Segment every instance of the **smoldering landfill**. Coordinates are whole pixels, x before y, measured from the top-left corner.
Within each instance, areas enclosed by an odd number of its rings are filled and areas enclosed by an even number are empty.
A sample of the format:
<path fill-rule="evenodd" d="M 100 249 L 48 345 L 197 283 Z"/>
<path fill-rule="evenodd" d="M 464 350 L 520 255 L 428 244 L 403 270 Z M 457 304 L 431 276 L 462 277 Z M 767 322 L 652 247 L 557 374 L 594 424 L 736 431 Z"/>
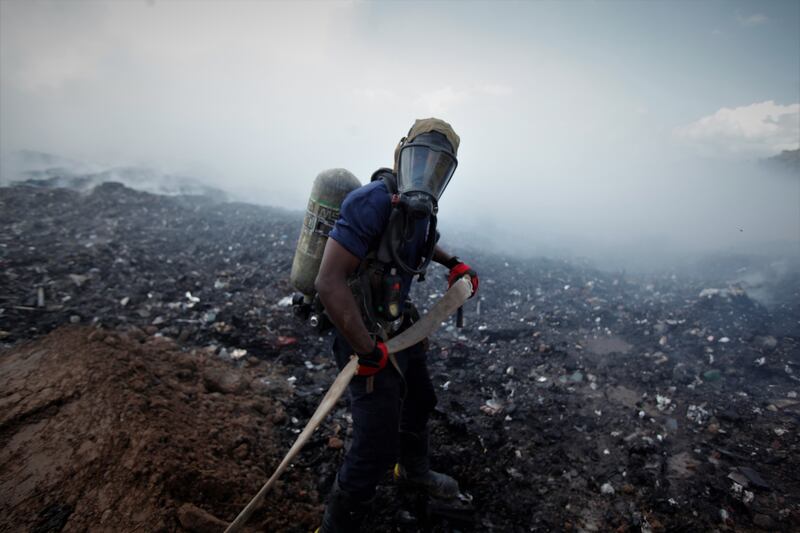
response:
<path fill-rule="evenodd" d="M 105 182 L 88 192 L 28 184 L 0 188 L 0 343 L 0 524 L 7 530 L 77 530 L 220 531 L 254 495 L 289 448 L 337 373 L 329 353 L 329 340 L 292 316 L 288 275 L 303 214 L 237 203 L 220 203 L 201 196 L 159 196 Z M 433 467 L 455 475 L 472 510 L 458 515 L 439 514 L 431 503 L 397 487 L 388 472 L 365 528 L 371 531 L 714 531 L 796 531 L 800 526 L 800 397 L 800 275 L 797 270 L 777 274 L 743 256 L 688 273 L 635 274 L 601 271 L 579 262 L 507 257 L 454 246 L 481 273 L 481 293 L 465 307 L 466 328 L 449 321 L 430 340 L 429 361 L 439 399 L 433 421 Z M 348 443 L 351 422 L 343 399 L 250 521 L 252 530 L 309 531 L 319 524 L 326 496 Z M 414 296 L 424 310 L 445 292 L 444 271 L 434 269 L 426 282 L 414 286 Z"/>

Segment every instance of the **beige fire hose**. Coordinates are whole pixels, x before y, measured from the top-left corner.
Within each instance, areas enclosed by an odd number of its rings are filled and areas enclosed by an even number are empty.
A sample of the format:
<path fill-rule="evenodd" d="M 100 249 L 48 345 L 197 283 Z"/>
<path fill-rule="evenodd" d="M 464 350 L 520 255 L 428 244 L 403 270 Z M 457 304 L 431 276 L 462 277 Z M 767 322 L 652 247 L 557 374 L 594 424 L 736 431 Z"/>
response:
<path fill-rule="evenodd" d="M 311 418 L 273 474 L 254 497 L 227 528 L 224 533 L 234 533 L 240 531 L 272 486 L 289 465 L 316 429 L 335 405 L 357 371 L 357 358 L 353 357 L 339 374 Z M 429 312 L 410 328 L 386 342 L 386 346 L 390 354 L 394 354 L 412 346 L 430 335 L 451 315 L 466 302 L 472 292 L 472 285 L 469 276 L 464 276 L 452 285 L 446 294 L 433 307 Z"/>

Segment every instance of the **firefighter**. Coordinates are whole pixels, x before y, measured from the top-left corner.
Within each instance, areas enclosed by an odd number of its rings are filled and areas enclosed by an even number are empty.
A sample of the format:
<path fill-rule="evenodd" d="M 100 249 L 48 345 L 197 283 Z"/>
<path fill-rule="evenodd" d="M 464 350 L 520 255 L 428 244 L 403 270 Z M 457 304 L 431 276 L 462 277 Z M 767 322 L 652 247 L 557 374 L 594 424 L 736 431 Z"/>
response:
<path fill-rule="evenodd" d="M 417 120 L 395 149 L 394 169 L 380 169 L 373 174 L 371 182 L 347 194 L 326 244 L 315 286 L 326 313 L 335 327 L 333 353 L 339 367 L 343 368 L 354 354 L 358 357 L 358 371 L 348 388 L 353 424 L 352 443 L 339 470 L 327 503 L 320 532 L 325 533 L 357 531 L 373 499 L 379 479 L 394 465 L 397 481 L 419 488 L 435 498 L 450 499 L 457 497 L 460 488 L 454 478 L 430 469 L 427 422 L 437 400 L 426 363 L 426 341 L 396 354 L 396 364 L 390 363 L 385 342 L 413 324 L 419 315 L 407 296 L 414 277 L 422 279 L 431 260 L 449 269 L 449 285 L 468 273 L 476 292 L 479 280 L 474 270 L 439 246 L 436 228 L 438 203 L 457 166 L 456 157 L 460 140 L 451 126 L 442 120 L 431 118 Z"/>

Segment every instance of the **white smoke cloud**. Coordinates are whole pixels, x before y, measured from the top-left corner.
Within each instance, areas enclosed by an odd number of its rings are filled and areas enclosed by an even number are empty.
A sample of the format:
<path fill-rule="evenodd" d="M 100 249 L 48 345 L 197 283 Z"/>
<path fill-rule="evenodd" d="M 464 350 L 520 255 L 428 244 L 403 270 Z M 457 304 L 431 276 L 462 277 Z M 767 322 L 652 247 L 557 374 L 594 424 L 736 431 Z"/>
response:
<path fill-rule="evenodd" d="M 675 129 L 674 133 L 677 138 L 692 145 L 706 155 L 714 155 L 748 157 L 761 157 L 773 155 L 785 150 L 797 149 L 800 144 L 800 103 L 781 105 L 771 100 L 734 108 L 723 108 L 711 115 Z"/>
<path fill-rule="evenodd" d="M 757 13 L 747 16 L 737 13 L 737 20 L 740 25 L 744 27 L 749 27 L 761 25 L 765 24 L 770 20 L 767 16 L 761 13 Z"/>
<path fill-rule="evenodd" d="M 738 41 L 726 27 L 731 62 L 725 69 L 715 54 L 686 56 L 684 42 L 697 28 L 676 26 L 668 41 L 645 42 L 633 52 L 599 44 L 617 9 L 597 19 L 539 3 L 466 3 L 457 10 L 443 3 L 235 2 L 85 2 L 0 0 L 0 163 L 15 150 L 30 149 L 95 164 L 100 167 L 149 167 L 169 176 L 188 175 L 226 191 L 234 198 L 303 210 L 312 179 L 322 168 L 345 167 L 365 182 L 376 168 L 391 164 L 396 143 L 416 118 L 434 115 L 451 123 L 462 138 L 458 171 L 440 206 L 441 221 L 476 221 L 475 233 L 513 236 L 515 249 L 551 243 L 589 253 L 591 247 L 614 257 L 622 244 L 655 243 L 716 249 L 748 241 L 798 240 L 797 181 L 762 179 L 759 167 L 734 158 L 692 159 L 685 152 L 698 146 L 726 153 L 736 150 L 770 154 L 797 138 L 798 106 L 778 106 L 772 102 L 720 112 L 689 125 L 701 115 L 685 114 L 696 105 L 711 112 L 726 103 L 717 99 L 735 79 L 746 94 L 764 94 L 783 103 L 797 102 L 782 76 L 796 66 L 797 52 L 777 42 L 767 44 L 771 64 L 756 80 L 748 40 Z M 721 90 L 696 91 L 683 75 L 699 69 L 708 73 L 707 83 Z M 682 146 L 672 146 L 673 126 L 688 123 L 681 131 Z M 771 36 L 780 33 L 777 17 L 770 12 Z M 668 63 L 652 62 L 653 45 Z"/>

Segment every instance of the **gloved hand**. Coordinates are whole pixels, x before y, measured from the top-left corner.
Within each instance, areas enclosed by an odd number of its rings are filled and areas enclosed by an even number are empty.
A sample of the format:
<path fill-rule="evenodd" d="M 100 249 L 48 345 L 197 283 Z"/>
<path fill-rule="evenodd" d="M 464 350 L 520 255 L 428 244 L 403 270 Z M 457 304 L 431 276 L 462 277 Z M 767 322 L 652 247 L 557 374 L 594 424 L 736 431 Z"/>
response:
<path fill-rule="evenodd" d="M 378 372 L 386 366 L 388 359 L 388 350 L 384 342 L 378 340 L 372 351 L 367 353 L 358 353 L 358 365 L 356 374 L 360 376 L 372 376 Z"/>
<path fill-rule="evenodd" d="M 448 281 L 448 288 L 452 286 L 456 281 L 465 275 L 469 275 L 472 283 L 472 293 L 471 297 L 475 296 L 479 286 L 479 281 L 477 273 L 468 265 L 462 262 L 458 261 L 451 266 Z"/>

